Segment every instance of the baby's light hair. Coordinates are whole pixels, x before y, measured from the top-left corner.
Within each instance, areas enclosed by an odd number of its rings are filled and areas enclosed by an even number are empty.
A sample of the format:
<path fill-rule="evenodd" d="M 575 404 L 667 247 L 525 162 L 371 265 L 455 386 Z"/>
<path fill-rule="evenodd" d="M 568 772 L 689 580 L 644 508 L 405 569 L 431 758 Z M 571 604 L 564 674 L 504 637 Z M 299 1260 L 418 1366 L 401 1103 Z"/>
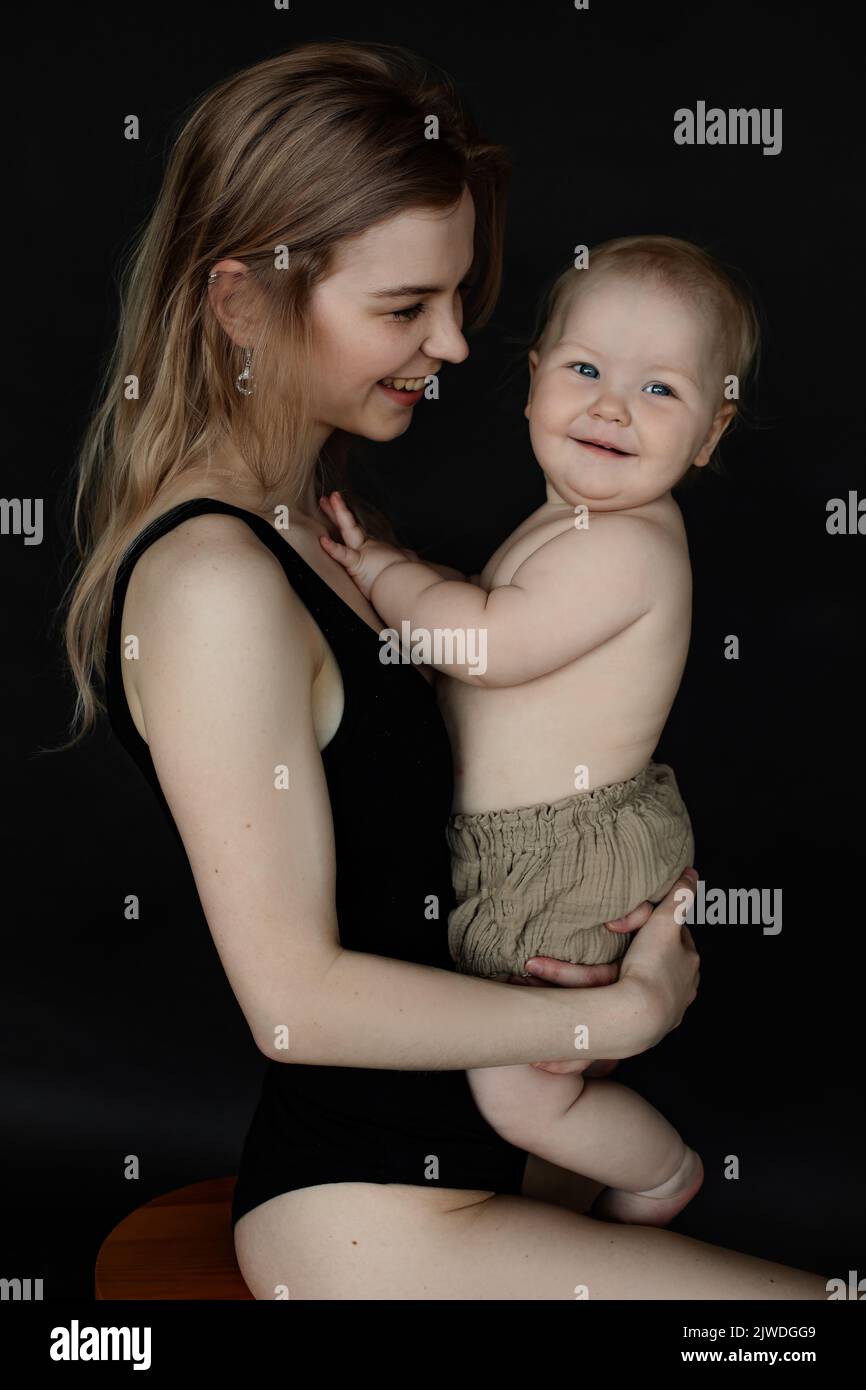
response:
<path fill-rule="evenodd" d="M 557 277 L 544 298 L 531 347 L 541 355 L 557 341 L 576 297 L 606 276 L 624 276 L 634 281 L 649 280 L 670 290 L 707 312 L 715 322 L 718 359 L 723 367 L 719 382 L 719 406 L 724 402 L 724 377 L 736 376 L 740 398 L 731 401 L 736 408 L 728 428 L 732 428 L 744 413 L 742 394 L 756 376 L 760 352 L 760 325 L 753 295 L 740 274 L 706 250 L 686 240 L 664 235 L 636 235 L 609 240 L 589 249 L 587 269 L 578 269 L 572 264 Z M 718 471 L 718 445 L 708 465 Z M 703 470 L 690 466 L 684 479 L 700 474 Z"/>

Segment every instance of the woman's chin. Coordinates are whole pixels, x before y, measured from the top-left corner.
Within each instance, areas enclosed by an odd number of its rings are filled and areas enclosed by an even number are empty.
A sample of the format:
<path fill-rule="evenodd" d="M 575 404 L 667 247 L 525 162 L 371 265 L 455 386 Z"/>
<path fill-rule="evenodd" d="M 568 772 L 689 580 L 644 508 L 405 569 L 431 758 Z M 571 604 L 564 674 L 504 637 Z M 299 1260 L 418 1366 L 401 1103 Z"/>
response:
<path fill-rule="evenodd" d="M 380 442 L 386 442 L 402 435 L 408 428 L 413 418 L 413 412 L 409 410 L 403 410 L 398 414 L 395 410 L 384 416 L 375 414 L 371 411 L 365 417 L 363 429 L 357 431 L 369 439 Z"/>

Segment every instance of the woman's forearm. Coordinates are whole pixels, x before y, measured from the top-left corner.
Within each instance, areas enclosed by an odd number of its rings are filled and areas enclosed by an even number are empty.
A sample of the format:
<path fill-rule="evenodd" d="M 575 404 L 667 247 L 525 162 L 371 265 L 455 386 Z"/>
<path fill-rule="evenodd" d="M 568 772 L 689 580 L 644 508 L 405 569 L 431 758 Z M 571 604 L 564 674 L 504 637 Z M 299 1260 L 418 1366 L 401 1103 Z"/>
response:
<path fill-rule="evenodd" d="M 579 989 L 520 987 L 379 956 L 341 949 L 314 988 L 308 988 L 291 1008 L 272 1005 L 271 1028 L 262 1028 L 259 1046 L 269 1056 L 288 1063 L 409 1070 L 450 1070 L 556 1060 L 567 1061 L 623 1058 L 643 1049 L 633 1041 L 639 1034 L 634 992 L 619 984 Z M 270 1034 L 289 1043 L 270 1044 Z"/>

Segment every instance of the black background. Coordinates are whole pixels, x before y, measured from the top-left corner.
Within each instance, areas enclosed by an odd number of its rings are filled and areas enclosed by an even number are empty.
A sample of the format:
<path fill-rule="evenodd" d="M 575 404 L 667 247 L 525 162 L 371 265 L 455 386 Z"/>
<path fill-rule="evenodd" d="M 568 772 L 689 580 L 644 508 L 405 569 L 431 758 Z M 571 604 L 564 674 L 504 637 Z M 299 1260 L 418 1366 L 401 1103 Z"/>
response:
<path fill-rule="evenodd" d="M 121 252 L 155 198 L 173 125 L 199 92 L 224 76 L 306 38 L 379 39 L 412 47 L 449 70 L 487 135 L 509 147 L 513 162 L 504 289 L 494 318 L 460 371 L 445 367 L 438 409 L 420 407 L 403 439 L 362 449 L 363 474 L 409 545 L 473 571 L 544 493 L 522 413 L 527 383 L 518 341 L 530 333 L 539 293 L 576 244 L 634 232 L 662 232 L 695 240 L 740 267 L 756 290 L 766 327 L 755 428 L 735 432 L 724 449 L 725 470 L 681 496 L 696 577 L 691 660 L 656 757 L 673 763 L 696 829 L 696 866 L 708 886 L 783 889 L 783 932 L 764 937 L 759 926 L 695 927 L 704 976 L 698 1002 L 660 1046 L 620 1066 L 617 1076 L 653 1100 L 705 1159 L 707 1181 L 674 1229 L 831 1276 L 866 1272 L 862 1058 L 863 560 L 866 536 L 826 534 L 826 501 L 865 489 L 862 429 L 861 98 L 852 7 L 769 4 L 571 4 L 398 6 L 176 4 L 39 8 L 6 73 L 14 104 L 6 123 L 7 233 L 6 497 L 44 497 L 47 533 L 41 547 L 3 536 L 4 682 L 10 697 L 0 735 L 9 758 L 1 1123 L 3 1127 L 2 1274 L 45 1278 L 45 1298 L 91 1294 L 95 1251 L 114 1223 L 154 1194 L 235 1170 L 263 1065 L 222 972 L 188 870 L 139 773 L 103 727 L 73 754 L 32 756 L 63 739 L 73 699 L 50 618 L 59 598 L 68 522 L 58 507 L 115 318 L 114 278 Z M 673 110 L 696 105 L 783 107 L 783 152 L 765 157 L 758 146 L 684 148 L 673 144 Z M 143 138 L 128 143 L 121 128 L 127 112 L 140 114 Z M 125 894 L 141 895 L 141 921 L 123 919 Z M 141 1181 L 124 1181 L 123 1157 L 141 1156 Z M 740 660 L 723 659 L 726 635 L 740 636 Z M 739 1181 L 722 1176 L 729 1154 L 740 1156 Z"/>

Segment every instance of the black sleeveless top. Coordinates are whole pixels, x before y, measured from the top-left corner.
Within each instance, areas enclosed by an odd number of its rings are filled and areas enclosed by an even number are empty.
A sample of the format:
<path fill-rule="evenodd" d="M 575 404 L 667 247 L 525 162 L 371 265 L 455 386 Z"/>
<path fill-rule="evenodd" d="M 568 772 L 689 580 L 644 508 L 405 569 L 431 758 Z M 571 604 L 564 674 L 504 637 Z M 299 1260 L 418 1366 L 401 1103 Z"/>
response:
<path fill-rule="evenodd" d="M 220 500 L 199 497 L 175 506 L 143 529 L 122 557 L 114 588 L 106 655 L 106 703 L 111 727 L 150 784 L 178 840 L 183 843 L 161 789 L 147 744 L 133 724 L 123 689 L 121 620 L 127 585 L 136 560 L 153 542 L 194 515 L 224 513 L 244 520 L 279 561 L 290 584 L 323 633 L 340 667 L 345 709 L 338 730 L 321 754 L 330 798 L 336 851 L 336 904 L 340 941 L 348 949 L 454 970 L 447 946 L 447 919 L 454 902 L 445 829 L 453 794 L 450 744 L 433 688 L 412 664 L 383 664 L 379 636 L 312 568 L 266 519 Z M 233 1225 L 250 1209 L 286 1191 L 333 1181 L 395 1183 L 520 1193 L 527 1154 L 499 1137 L 477 1109 L 464 1071 L 402 1071 L 309 1065 L 269 1061 L 242 1155 L 232 1208 Z M 438 899 L 438 918 L 426 915 L 432 898 Z"/>

